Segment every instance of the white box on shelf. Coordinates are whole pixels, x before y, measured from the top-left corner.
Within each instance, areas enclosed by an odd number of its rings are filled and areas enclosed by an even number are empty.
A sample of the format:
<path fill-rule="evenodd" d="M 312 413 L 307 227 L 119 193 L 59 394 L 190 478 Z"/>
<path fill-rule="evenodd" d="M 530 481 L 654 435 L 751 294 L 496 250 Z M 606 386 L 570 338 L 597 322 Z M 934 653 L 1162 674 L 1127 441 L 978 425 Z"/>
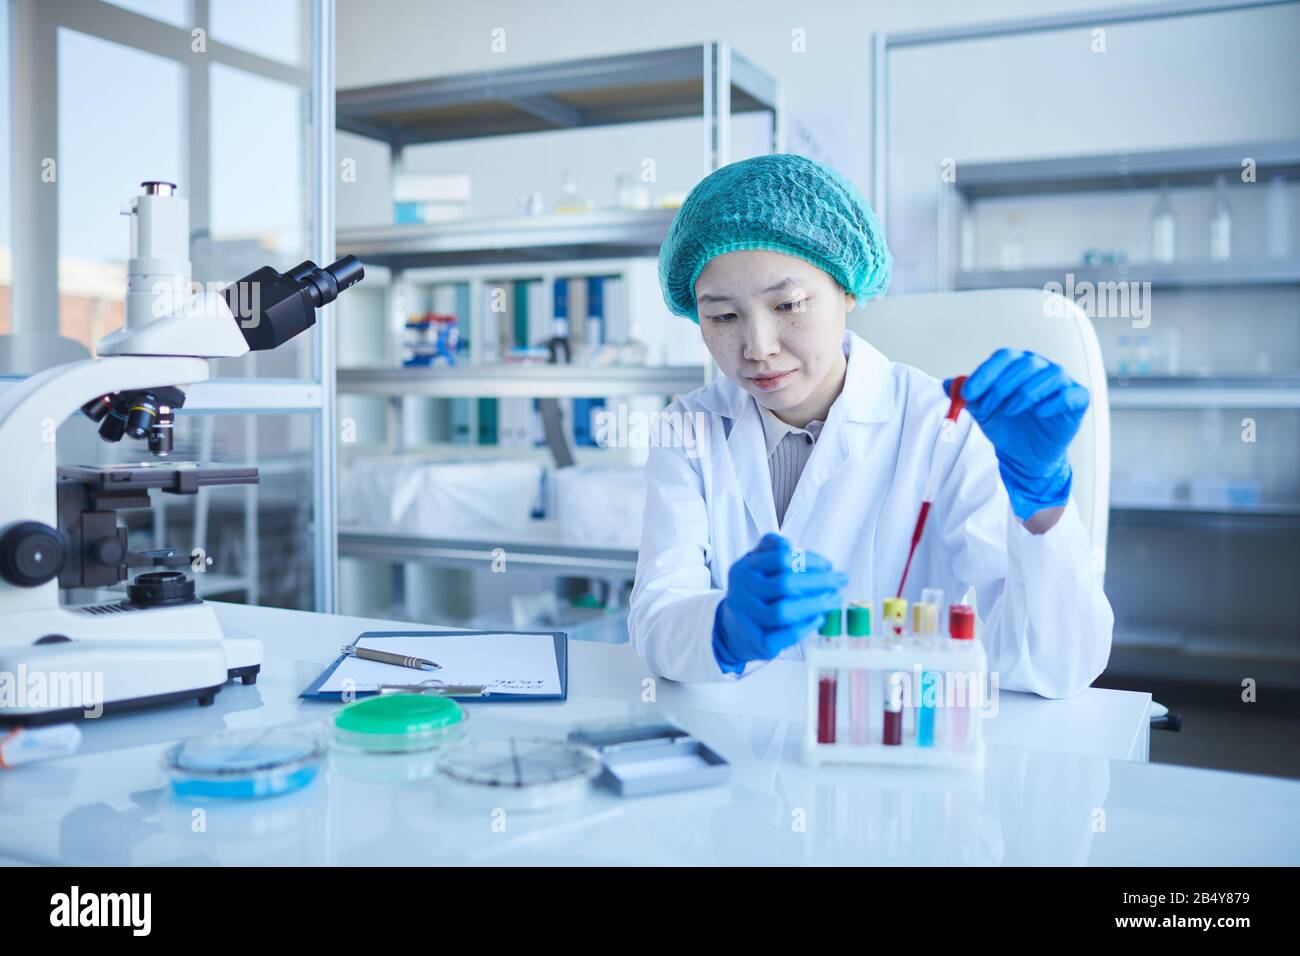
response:
<path fill-rule="evenodd" d="M 340 496 L 340 522 L 344 525 L 427 536 L 459 536 L 476 537 L 495 534 L 513 535 L 528 527 L 538 499 L 543 465 L 533 461 L 458 461 L 423 455 L 362 457 L 353 461 Z"/>
<path fill-rule="evenodd" d="M 802 762 L 811 765 L 833 762 L 935 767 L 979 772 L 983 767 L 985 754 L 981 711 L 989 702 L 987 656 L 980 640 L 875 636 L 814 638 L 803 649 L 806 672 L 806 715 L 801 748 Z M 861 735 L 839 733 L 838 700 L 841 684 L 848 684 L 851 707 L 853 703 L 853 676 L 866 674 L 866 725 Z M 891 675 L 901 675 L 894 685 L 901 696 L 901 732 L 899 744 L 883 744 L 884 705 Z M 917 745 L 917 726 L 926 683 L 934 688 L 933 745 Z M 835 672 L 835 685 L 828 696 L 832 703 L 829 740 L 822 740 L 822 679 L 826 672 Z M 924 680 L 927 674 L 939 674 L 937 683 Z"/>
<path fill-rule="evenodd" d="M 596 465 L 577 465 L 557 470 L 553 473 L 557 522 L 562 540 L 567 543 L 636 548 L 640 541 L 646 490 L 643 468 Z"/>

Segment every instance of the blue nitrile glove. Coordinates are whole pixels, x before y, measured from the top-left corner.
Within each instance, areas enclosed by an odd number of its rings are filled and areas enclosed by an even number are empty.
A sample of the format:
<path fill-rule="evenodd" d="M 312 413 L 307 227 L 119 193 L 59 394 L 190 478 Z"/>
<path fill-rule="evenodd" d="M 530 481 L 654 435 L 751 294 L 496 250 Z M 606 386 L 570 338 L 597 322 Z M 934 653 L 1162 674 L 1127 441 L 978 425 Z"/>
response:
<path fill-rule="evenodd" d="M 821 623 L 826 613 L 841 606 L 839 592 L 849 581 L 845 574 L 834 571 L 827 559 L 813 552 L 797 552 L 785 538 L 776 534 L 766 534 L 754 549 L 734 563 L 729 572 L 727 594 L 716 611 L 712 641 L 715 657 L 724 672 L 740 673 L 750 660 L 771 660 Z"/>
<path fill-rule="evenodd" d="M 1059 365 L 1033 353 L 1001 348 L 972 373 L 961 390 L 968 410 L 994 446 L 1003 482 L 1008 492 L 1015 515 L 1027 522 L 1037 511 L 1066 504 L 1072 486 L 1072 472 L 1065 452 L 1078 430 L 1091 398 L 1087 389 L 1072 380 Z M 951 378 L 944 382 L 945 393 L 950 393 Z"/>

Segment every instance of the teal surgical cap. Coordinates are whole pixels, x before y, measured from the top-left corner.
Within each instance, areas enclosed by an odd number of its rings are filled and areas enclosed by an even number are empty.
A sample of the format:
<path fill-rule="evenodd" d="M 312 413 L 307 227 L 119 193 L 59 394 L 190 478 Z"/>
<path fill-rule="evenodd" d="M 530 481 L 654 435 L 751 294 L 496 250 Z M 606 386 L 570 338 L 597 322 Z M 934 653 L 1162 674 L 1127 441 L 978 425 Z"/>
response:
<path fill-rule="evenodd" d="M 879 220 L 853 185 L 832 169 L 808 158 L 789 154 L 762 155 L 721 167 L 695 186 L 674 219 L 659 255 L 659 276 L 665 300 L 672 312 L 699 322 L 694 287 L 699 274 L 713 257 L 738 250 L 773 250 L 806 260 L 831 276 L 862 302 L 884 292 L 890 281 L 892 261 Z"/>

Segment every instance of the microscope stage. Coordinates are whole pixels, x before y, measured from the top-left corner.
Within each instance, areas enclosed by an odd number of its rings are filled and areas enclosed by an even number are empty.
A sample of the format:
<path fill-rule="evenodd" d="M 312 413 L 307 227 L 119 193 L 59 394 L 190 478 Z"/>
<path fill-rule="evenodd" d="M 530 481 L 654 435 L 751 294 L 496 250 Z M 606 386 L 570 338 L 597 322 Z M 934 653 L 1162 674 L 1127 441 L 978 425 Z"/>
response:
<path fill-rule="evenodd" d="M 258 473 L 256 467 L 238 466 L 223 466 L 190 462 L 141 462 L 123 464 L 66 466 L 58 468 L 58 478 L 79 481 L 94 493 L 143 491 L 156 488 L 164 492 L 183 494 L 193 493 L 198 487 L 258 483 Z"/>

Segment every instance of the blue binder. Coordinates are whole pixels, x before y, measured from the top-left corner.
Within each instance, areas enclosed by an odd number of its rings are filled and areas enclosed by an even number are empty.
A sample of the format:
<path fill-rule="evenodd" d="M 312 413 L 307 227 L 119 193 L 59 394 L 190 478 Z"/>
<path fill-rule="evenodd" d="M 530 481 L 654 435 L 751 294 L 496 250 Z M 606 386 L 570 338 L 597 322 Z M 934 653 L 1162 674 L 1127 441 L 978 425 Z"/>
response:
<path fill-rule="evenodd" d="M 453 695 L 451 699 L 469 702 L 521 702 L 567 700 L 568 677 L 567 670 L 567 633 L 560 631 L 453 630 L 433 631 L 412 629 L 400 631 L 373 631 L 360 634 L 356 639 L 431 636 L 449 637 L 454 636 L 472 640 L 475 636 L 493 634 L 533 634 L 553 637 L 560 688 L 559 694 L 545 694 L 489 693 L 482 696 L 459 697 Z M 344 695 L 336 691 L 327 692 L 319 690 L 348 655 L 341 654 L 299 695 L 301 699 L 335 701 L 342 701 Z M 354 695 L 357 699 L 375 695 L 380 692 L 358 690 Z M 420 682 L 419 675 L 430 673 L 412 671 L 411 684 Z"/>

